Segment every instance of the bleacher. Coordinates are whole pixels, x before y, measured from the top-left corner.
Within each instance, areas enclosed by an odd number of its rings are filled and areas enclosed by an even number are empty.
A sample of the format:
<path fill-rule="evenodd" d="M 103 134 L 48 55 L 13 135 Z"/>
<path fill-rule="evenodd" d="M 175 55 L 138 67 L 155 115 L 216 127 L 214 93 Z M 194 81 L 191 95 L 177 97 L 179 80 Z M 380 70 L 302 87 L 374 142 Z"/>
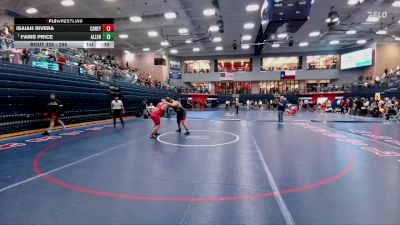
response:
<path fill-rule="evenodd" d="M 70 73 L 34 68 L 29 66 L 4 63 L 0 63 L 0 134 L 33 129 L 48 127 L 48 119 L 43 114 L 45 111 L 45 107 L 49 100 L 49 93 L 55 93 L 64 105 L 64 115 L 61 119 L 67 124 L 106 119 L 111 118 L 110 109 L 110 104 L 113 94 L 121 94 L 126 108 L 126 115 L 137 115 L 140 111 L 140 104 L 145 98 L 154 103 L 158 102 L 161 97 L 172 96 L 171 92 L 154 88 L 115 82 L 107 83 Z"/>

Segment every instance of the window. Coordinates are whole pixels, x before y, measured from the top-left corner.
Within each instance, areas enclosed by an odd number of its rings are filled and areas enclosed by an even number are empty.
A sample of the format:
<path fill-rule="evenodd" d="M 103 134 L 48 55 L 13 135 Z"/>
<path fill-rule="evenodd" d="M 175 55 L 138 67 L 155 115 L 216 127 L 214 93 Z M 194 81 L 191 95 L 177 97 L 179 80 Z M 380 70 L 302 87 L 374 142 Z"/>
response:
<path fill-rule="evenodd" d="M 214 83 L 215 86 L 214 91 L 215 89 L 215 94 L 250 94 L 251 92 L 251 86 L 252 88 L 251 82 L 217 82 L 219 83 Z"/>
<path fill-rule="evenodd" d="M 299 81 L 295 80 L 290 80 L 286 81 L 269 81 L 261 82 L 259 83 L 260 87 L 260 94 L 274 94 L 293 93 L 298 93 L 299 89 Z"/>
<path fill-rule="evenodd" d="M 210 73 L 210 60 L 193 60 L 189 61 L 185 61 L 184 64 L 184 73 Z"/>
<path fill-rule="evenodd" d="M 337 55 L 317 55 L 313 56 L 307 56 L 307 61 L 306 59 L 307 66 L 307 70 L 319 70 L 334 69 L 338 69 L 339 67 L 339 56 Z"/>
<path fill-rule="evenodd" d="M 216 64 L 215 72 L 229 72 L 248 71 L 252 71 L 252 60 L 248 58 L 246 59 L 226 59 L 216 60 L 215 66 Z"/>
<path fill-rule="evenodd" d="M 266 57 L 261 59 L 261 71 L 273 71 L 292 70 L 300 70 L 302 69 L 301 64 L 301 57 Z"/>

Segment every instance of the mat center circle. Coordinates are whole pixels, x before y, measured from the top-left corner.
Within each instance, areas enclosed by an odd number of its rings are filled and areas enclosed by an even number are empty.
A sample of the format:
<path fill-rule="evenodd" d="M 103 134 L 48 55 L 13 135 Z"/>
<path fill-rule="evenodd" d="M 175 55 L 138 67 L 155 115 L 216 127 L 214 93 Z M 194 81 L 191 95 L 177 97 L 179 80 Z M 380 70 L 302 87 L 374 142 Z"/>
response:
<path fill-rule="evenodd" d="M 187 136 L 177 132 L 169 132 L 158 136 L 157 140 L 164 144 L 176 146 L 189 147 L 212 147 L 226 145 L 234 143 L 240 140 L 239 136 L 233 133 L 224 131 L 210 130 L 191 130 L 191 134 Z"/>

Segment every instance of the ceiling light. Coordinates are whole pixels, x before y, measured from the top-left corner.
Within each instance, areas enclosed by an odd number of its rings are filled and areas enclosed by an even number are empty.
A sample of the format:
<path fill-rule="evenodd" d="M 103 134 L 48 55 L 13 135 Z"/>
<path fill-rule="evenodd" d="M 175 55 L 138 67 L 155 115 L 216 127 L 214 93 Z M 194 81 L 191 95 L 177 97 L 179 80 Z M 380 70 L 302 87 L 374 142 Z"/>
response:
<path fill-rule="evenodd" d="M 248 44 L 242 44 L 241 47 L 243 49 L 249 49 L 250 47 L 250 45 Z"/>
<path fill-rule="evenodd" d="M 188 34 L 189 32 L 187 28 L 179 28 L 178 31 L 179 34 Z"/>
<path fill-rule="evenodd" d="M 309 45 L 309 43 L 307 42 L 303 42 L 299 43 L 299 46 L 301 47 L 305 47 Z"/>
<path fill-rule="evenodd" d="M 188 39 L 184 42 L 187 44 L 193 43 L 192 42 L 192 40 L 190 39 Z"/>
<path fill-rule="evenodd" d="M 326 23 L 330 23 L 331 21 L 330 17 L 329 19 L 328 17 L 325 21 Z"/>
<path fill-rule="evenodd" d="M 252 36 L 251 38 L 251 35 L 243 35 L 242 38 L 243 41 L 246 41 L 251 40 Z"/>
<path fill-rule="evenodd" d="M 75 5 L 75 2 L 72 0 L 63 0 L 62 2 L 61 0 L 61 5 L 66 6 L 66 7 Z"/>
<path fill-rule="evenodd" d="M 131 53 L 127 50 L 124 50 L 125 55 L 126 54 L 130 54 Z"/>
<path fill-rule="evenodd" d="M 355 30 L 349 30 L 345 32 L 347 33 L 345 34 L 352 35 L 357 33 L 357 31 Z"/>
<path fill-rule="evenodd" d="M 215 47 L 215 50 L 218 51 L 222 51 L 223 49 L 223 47 L 222 46 L 219 46 Z"/>
<path fill-rule="evenodd" d="M 200 48 L 196 48 L 198 47 L 194 48 L 193 47 L 193 52 L 199 52 L 200 50 Z"/>
<path fill-rule="evenodd" d="M 246 10 L 247 11 L 252 12 L 250 11 L 255 11 L 259 9 L 259 5 L 257 4 L 249 4 L 251 5 L 247 5 Z"/>
<path fill-rule="evenodd" d="M 222 41 L 222 38 L 220 37 L 214 37 L 213 40 L 213 42 L 217 43 Z"/>
<path fill-rule="evenodd" d="M 177 14 L 174 12 L 168 12 L 164 14 L 164 17 L 167 19 L 173 19 L 177 17 Z"/>
<path fill-rule="evenodd" d="M 207 16 L 211 16 L 216 14 L 216 13 L 215 9 L 211 8 L 210 9 L 206 9 L 203 11 L 203 15 Z"/>
<path fill-rule="evenodd" d="M 318 31 L 314 31 L 308 34 L 310 35 L 308 36 L 312 37 L 316 37 L 320 35 L 320 32 Z"/>
<path fill-rule="evenodd" d="M 400 1 L 394 1 L 392 4 L 393 7 L 400 7 Z"/>
<path fill-rule="evenodd" d="M 163 41 L 159 44 L 161 44 L 161 46 L 168 46 L 169 44 L 169 42 L 167 41 Z"/>
<path fill-rule="evenodd" d="M 381 19 L 379 17 L 373 16 L 368 16 L 366 20 L 367 22 L 374 23 L 379 21 Z"/>
<path fill-rule="evenodd" d="M 119 34 L 119 38 L 124 39 L 128 38 L 128 35 L 126 34 Z"/>
<path fill-rule="evenodd" d="M 245 23 L 243 27 L 245 28 L 243 29 L 253 29 L 255 25 L 253 24 L 255 23 Z"/>
<path fill-rule="evenodd" d="M 174 49 L 172 49 L 171 48 L 170 53 L 174 54 L 178 53 L 178 50 Z"/>
<path fill-rule="evenodd" d="M 263 25 L 267 24 L 269 22 L 266 20 L 262 20 L 261 23 Z"/>
<path fill-rule="evenodd" d="M 340 41 L 338 40 L 333 40 L 328 43 L 331 45 L 336 45 L 340 43 Z"/>
<path fill-rule="evenodd" d="M 287 33 L 280 33 L 282 34 L 278 34 L 277 37 L 277 38 L 282 39 L 286 38 L 288 35 Z"/>
<path fill-rule="evenodd" d="M 131 22 L 141 22 L 142 20 L 142 18 L 138 16 L 132 16 L 129 18 Z"/>
<path fill-rule="evenodd" d="M 210 33 L 211 32 L 215 32 L 219 30 L 219 27 L 215 25 L 211 26 L 209 28 Z"/>
<path fill-rule="evenodd" d="M 150 48 L 143 48 L 142 50 L 146 52 L 150 51 Z"/>
<path fill-rule="evenodd" d="M 26 8 L 26 13 L 31 14 L 37 13 L 39 11 L 35 8 L 28 8 L 27 10 Z"/>
<path fill-rule="evenodd" d="M 149 31 L 148 34 L 148 36 L 153 37 L 154 37 L 158 36 L 158 32 L 156 31 Z"/>
<path fill-rule="evenodd" d="M 280 44 L 276 43 L 275 43 L 271 45 L 271 47 L 276 48 L 280 47 Z"/>
<path fill-rule="evenodd" d="M 348 0 L 347 4 L 350 5 L 357 5 L 359 1 L 360 0 Z"/>
<path fill-rule="evenodd" d="M 382 35 L 386 35 L 387 33 L 387 31 L 385 30 L 379 30 L 375 32 L 377 33 L 375 34 Z"/>
<path fill-rule="evenodd" d="M 358 44 L 365 44 L 367 41 L 363 39 L 362 40 L 358 40 L 357 43 Z"/>

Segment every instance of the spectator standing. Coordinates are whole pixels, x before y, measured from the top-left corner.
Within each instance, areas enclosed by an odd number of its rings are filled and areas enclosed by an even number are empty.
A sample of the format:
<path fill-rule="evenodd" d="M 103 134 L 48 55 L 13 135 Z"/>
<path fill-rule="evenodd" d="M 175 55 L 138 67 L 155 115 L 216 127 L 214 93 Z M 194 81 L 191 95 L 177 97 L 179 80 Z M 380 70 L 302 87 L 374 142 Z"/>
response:
<path fill-rule="evenodd" d="M 66 60 L 63 54 L 60 53 L 57 59 L 57 62 L 59 66 L 59 71 L 63 71 L 64 70 L 63 68 L 66 63 Z"/>
<path fill-rule="evenodd" d="M 47 112 L 43 115 L 48 116 L 49 116 L 50 120 L 50 124 L 48 130 L 43 133 L 42 135 L 49 135 L 52 131 L 56 122 L 58 122 L 62 127 L 62 129 L 65 129 L 65 126 L 63 122 L 60 118 L 61 115 L 63 111 L 63 104 L 57 98 L 55 94 L 51 94 L 50 97 L 50 101 L 47 105 Z"/>
<path fill-rule="evenodd" d="M 26 48 L 25 47 L 22 51 L 21 56 L 22 60 L 22 64 L 27 65 L 29 61 L 30 55 L 29 50 Z"/>
<path fill-rule="evenodd" d="M 284 97 L 285 96 L 280 96 L 280 98 L 278 104 L 277 111 L 278 109 L 278 122 L 281 124 L 283 124 L 283 117 L 285 110 L 287 106 L 287 102 Z"/>

